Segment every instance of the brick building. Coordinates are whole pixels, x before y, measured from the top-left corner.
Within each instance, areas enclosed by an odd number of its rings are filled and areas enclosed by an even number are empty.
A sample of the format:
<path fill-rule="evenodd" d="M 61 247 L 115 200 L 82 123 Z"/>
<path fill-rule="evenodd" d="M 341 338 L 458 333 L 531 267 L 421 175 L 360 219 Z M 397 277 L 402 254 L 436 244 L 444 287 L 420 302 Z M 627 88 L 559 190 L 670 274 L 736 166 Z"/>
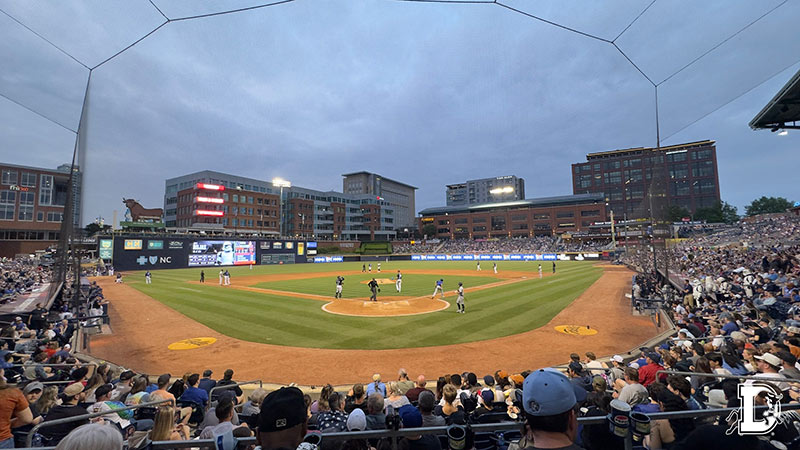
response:
<path fill-rule="evenodd" d="M 350 194 L 333 191 L 322 191 L 287 185 L 282 188 L 269 182 L 211 171 L 203 171 L 166 180 L 164 201 L 165 225 L 169 228 L 212 228 L 241 232 L 306 237 L 324 240 L 390 240 L 396 236 L 396 211 L 388 200 L 373 194 Z"/>
<path fill-rule="evenodd" d="M 641 218 L 649 217 L 648 193 L 655 175 L 665 182 L 663 189 L 668 205 L 678 206 L 692 213 L 699 208 L 710 207 L 720 201 L 720 196 L 715 141 L 707 140 L 657 148 L 635 148 L 586 154 L 587 162 L 572 164 L 573 194 L 602 193 L 616 217 Z"/>
<path fill-rule="evenodd" d="M 70 166 L 61 166 L 62 170 L 56 170 L 0 163 L 0 257 L 12 257 L 17 254 L 29 254 L 56 244 L 59 237 L 69 190 Z"/>
<path fill-rule="evenodd" d="M 511 202 L 495 203 L 467 206 L 459 206 L 428 208 L 420 212 L 419 225 L 421 229 L 430 224 L 436 227 L 435 236 L 439 238 L 460 239 L 479 239 L 517 237 L 526 237 L 558 234 L 586 229 L 595 222 L 607 220 L 605 202 L 602 194 L 593 193 L 576 195 L 529 199 Z"/>

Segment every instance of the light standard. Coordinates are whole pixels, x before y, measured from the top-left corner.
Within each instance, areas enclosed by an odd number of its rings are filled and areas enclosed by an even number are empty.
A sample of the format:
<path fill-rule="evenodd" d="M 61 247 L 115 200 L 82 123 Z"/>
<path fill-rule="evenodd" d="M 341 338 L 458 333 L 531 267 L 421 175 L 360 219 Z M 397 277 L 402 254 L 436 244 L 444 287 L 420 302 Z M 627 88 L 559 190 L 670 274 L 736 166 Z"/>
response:
<path fill-rule="evenodd" d="M 301 219 L 301 234 L 300 232 L 301 237 L 305 237 L 305 231 L 304 224 L 306 215 L 302 213 L 298 213 L 298 217 L 302 218 Z"/>
<path fill-rule="evenodd" d="M 272 186 L 279 187 L 280 191 L 279 208 L 279 217 L 280 231 L 280 235 L 283 236 L 284 230 L 284 216 L 283 212 L 284 206 L 283 192 L 283 188 L 291 188 L 291 182 L 278 177 L 272 179 Z"/>
<path fill-rule="evenodd" d="M 239 202 L 237 201 L 237 206 L 234 206 L 234 233 L 237 237 L 238 235 L 238 211 L 239 209 L 238 204 Z M 241 200 L 240 195 L 241 197 L 242 186 L 237 185 L 236 190 L 240 193 L 236 195 L 238 200 Z"/>

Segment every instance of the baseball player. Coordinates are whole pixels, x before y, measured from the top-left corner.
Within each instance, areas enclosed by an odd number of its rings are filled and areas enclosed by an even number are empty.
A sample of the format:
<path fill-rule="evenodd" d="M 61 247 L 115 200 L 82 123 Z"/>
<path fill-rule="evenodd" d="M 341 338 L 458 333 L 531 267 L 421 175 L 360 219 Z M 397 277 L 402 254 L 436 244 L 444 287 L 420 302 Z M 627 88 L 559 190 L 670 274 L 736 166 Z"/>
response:
<path fill-rule="evenodd" d="M 337 276 L 336 281 L 335 299 L 336 298 L 342 298 L 343 280 L 345 279 L 341 276 Z"/>
<path fill-rule="evenodd" d="M 377 264 L 377 272 L 380 273 L 381 271 L 381 264 L 379 261 Z"/>
<path fill-rule="evenodd" d="M 480 262 L 479 260 L 477 263 L 477 271 L 481 271 L 481 267 Z"/>
<path fill-rule="evenodd" d="M 459 281 L 458 285 L 457 294 L 457 298 L 456 302 L 457 306 L 457 312 L 460 313 L 465 313 L 464 296 L 464 292 L 463 283 Z"/>
<path fill-rule="evenodd" d="M 498 273 L 497 268 L 497 264 L 495 263 L 493 263 L 493 268 L 494 274 L 497 274 Z"/>
<path fill-rule="evenodd" d="M 224 285 L 228 285 L 227 286 L 231 285 L 230 278 L 230 274 L 228 270 L 225 270 L 224 273 Z"/>
<path fill-rule="evenodd" d="M 370 272 L 371 274 L 372 267 L 371 263 L 369 264 L 368 265 L 368 272 Z"/>
<path fill-rule="evenodd" d="M 402 288 L 402 275 L 400 271 L 401 270 L 398 270 L 395 282 L 397 292 L 400 293 Z"/>
<path fill-rule="evenodd" d="M 204 271 L 202 270 L 201 269 L 200 279 L 200 283 L 204 283 L 205 277 Z"/>
<path fill-rule="evenodd" d="M 151 274 L 149 270 L 145 273 L 146 284 L 151 284 Z"/>
<path fill-rule="evenodd" d="M 362 264 L 362 273 L 365 273 L 366 271 L 366 265 L 364 264 Z"/>
<path fill-rule="evenodd" d="M 371 301 L 377 301 L 377 292 L 380 292 L 377 281 L 373 277 L 372 280 L 368 283 L 368 287 L 370 288 L 372 294 L 370 298 Z"/>
<path fill-rule="evenodd" d="M 441 298 L 444 299 L 445 297 L 443 287 L 443 279 L 440 279 L 436 281 L 434 293 L 433 293 L 431 298 L 433 299 L 437 293 L 438 291 L 441 295 Z"/>
<path fill-rule="evenodd" d="M 223 285 L 224 281 L 224 270 L 222 269 L 220 269 L 219 274 L 219 285 Z"/>
<path fill-rule="evenodd" d="M 552 273 L 555 274 L 556 272 L 556 264 L 555 260 L 552 264 Z"/>
<path fill-rule="evenodd" d="M 538 266 L 538 270 L 539 278 L 541 279 L 543 277 L 542 270 L 542 266 L 540 263 Z"/>

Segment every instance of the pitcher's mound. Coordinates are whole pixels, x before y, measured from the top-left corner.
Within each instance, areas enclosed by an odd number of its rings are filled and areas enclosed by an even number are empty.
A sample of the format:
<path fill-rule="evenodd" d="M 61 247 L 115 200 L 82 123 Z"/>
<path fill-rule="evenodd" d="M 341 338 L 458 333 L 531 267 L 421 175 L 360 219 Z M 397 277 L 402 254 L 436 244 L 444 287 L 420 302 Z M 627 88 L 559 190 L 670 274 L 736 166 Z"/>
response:
<path fill-rule="evenodd" d="M 342 315 L 357 316 L 380 317 L 405 316 L 430 313 L 444 310 L 451 306 L 449 302 L 438 298 L 432 299 L 427 296 L 422 297 L 410 298 L 393 298 L 379 299 L 375 302 L 362 299 L 339 299 L 328 303 L 322 306 L 323 310 L 329 313 Z"/>

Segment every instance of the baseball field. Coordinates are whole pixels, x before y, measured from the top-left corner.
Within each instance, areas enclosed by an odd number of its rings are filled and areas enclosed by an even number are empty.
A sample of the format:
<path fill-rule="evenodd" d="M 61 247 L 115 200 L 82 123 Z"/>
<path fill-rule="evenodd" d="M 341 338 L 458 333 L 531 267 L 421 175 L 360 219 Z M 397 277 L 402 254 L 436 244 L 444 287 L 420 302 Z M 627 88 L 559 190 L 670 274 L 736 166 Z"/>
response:
<path fill-rule="evenodd" d="M 377 273 L 377 264 L 372 262 L 372 272 L 362 272 L 362 263 L 283 265 L 226 268 L 231 274 L 231 286 L 219 286 L 219 267 L 152 271 L 152 284 L 145 284 L 144 272 L 131 272 L 125 275 L 125 284 L 221 334 L 245 341 L 299 347 L 335 349 L 387 349 L 436 346 L 478 341 L 521 333 L 543 326 L 568 305 L 600 277 L 602 270 L 591 262 L 559 261 L 554 275 L 551 262 L 542 262 L 543 278 L 538 277 L 538 262 L 499 262 L 497 274 L 493 273 L 491 262 L 484 262 L 482 271 L 477 271 L 473 262 L 382 262 L 381 272 Z M 466 314 L 456 313 L 456 290 L 459 282 L 464 283 Z M 370 291 L 367 284 L 374 277 L 379 284 L 378 302 L 369 302 Z M 335 279 L 340 275 L 344 277 L 343 299 L 334 299 Z M 430 298 L 438 279 L 444 279 L 445 297 Z M 394 280 L 399 269 L 402 274 L 402 292 L 397 292 Z M 201 270 L 205 271 L 205 283 L 199 283 Z"/>

